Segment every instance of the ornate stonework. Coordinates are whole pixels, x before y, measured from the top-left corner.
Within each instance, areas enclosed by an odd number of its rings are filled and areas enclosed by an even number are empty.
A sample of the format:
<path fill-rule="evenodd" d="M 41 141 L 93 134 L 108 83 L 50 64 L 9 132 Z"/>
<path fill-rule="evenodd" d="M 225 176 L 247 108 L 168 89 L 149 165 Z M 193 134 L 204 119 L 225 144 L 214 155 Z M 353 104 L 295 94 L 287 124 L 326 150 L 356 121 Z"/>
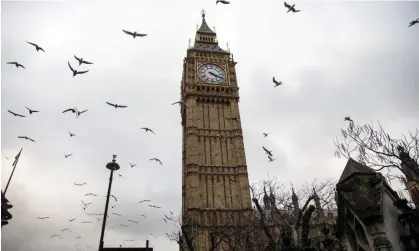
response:
<path fill-rule="evenodd" d="M 181 112 L 183 132 L 182 187 L 182 212 L 184 224 L 193 217 L 193 243 L 196 250 L 209 250 L 211 243 L 210 227 L 232 224 L 231 218 L 237 219 L 242 215 L 252 211 L 248 177 L 238 103 L 239 98 L 234 63 L 230 58 L 229 53 L 219 48 L 215 32 L 211 31 L 205 20 L 204 12 L 201 28 L 197 32 L 194 46 L 187 51 L 187 56 L 184 61 L 181 88 L 181 98 L 188 106 L 181 105 Z M 200 76 L 200 67 L 205 64 L 213 64 L 214 68 L 221 69 L 226 77 L 215 83 L 204 82 Z M 215 75 L 216 70 L 208 74 Z"/>

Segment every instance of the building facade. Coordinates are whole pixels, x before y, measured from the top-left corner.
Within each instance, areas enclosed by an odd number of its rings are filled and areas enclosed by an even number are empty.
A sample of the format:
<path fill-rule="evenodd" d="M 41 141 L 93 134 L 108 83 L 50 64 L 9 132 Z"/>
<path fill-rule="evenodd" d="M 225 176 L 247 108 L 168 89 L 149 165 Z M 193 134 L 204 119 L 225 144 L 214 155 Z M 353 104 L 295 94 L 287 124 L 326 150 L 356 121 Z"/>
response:
<path fill-rule="evenodd" d="M 205 19 L 205 12 L 202 11 L 202 24 L 196 33 L 194 45 L 187 49 L 187 55 L 184 60 L 181 87 L 181 100 L 187 105 L 181 105 L 181 112 L 183 137 L 182 154 L 182 221 L 184 225 L 193 224 L 193 230 L 188 234 L 195 250 L 209 250 L 214 241 L 211 231 L 215 226 L 224 227 L 235 223 L 241 216 L 252 212 L 248 177 L 238 102 L 239 102 L 238 86 L 234 60 L 229 52 L 224 50 L 219 47 L 216 33 L 210 29 Z"/>

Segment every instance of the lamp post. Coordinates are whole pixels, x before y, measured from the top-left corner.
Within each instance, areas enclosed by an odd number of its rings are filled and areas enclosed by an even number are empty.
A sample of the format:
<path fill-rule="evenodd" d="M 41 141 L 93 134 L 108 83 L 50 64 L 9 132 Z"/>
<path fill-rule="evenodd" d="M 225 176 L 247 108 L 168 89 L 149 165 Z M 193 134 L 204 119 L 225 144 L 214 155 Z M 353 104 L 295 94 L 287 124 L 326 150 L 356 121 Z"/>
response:
<path fill-rule="evenodd" d="M 104 240 L 104 235 L 107 217 L 108 210 L 109 200 L 111 189 L 113 177 L 113 172 L 120 169 L 119 163 L 118 165 L 116 162 L 116 155 L 113 155 L 112 162 L 109 162 L 105 167 L 111 171 L 110 173 L 108 189 L 107 193 L 106 200 L 104 215 L 102 226 L 101 234 L 100 238 L 99 251 L 103 249 L 104 243 L 103 238 Z"/>

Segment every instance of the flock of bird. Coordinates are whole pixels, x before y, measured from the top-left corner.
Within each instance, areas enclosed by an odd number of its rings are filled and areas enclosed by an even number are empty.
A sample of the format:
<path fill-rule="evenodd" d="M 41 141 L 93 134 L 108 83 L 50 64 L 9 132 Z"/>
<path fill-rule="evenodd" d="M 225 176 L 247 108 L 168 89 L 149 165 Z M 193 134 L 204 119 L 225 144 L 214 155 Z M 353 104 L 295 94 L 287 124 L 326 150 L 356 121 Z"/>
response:
<path fill-rule="evenodd" d="M 67 219 L 69 225 L 63 227 L 60 231 L 52 234 L 50 238 L 56 238 L 63 239 L 67 232 L 73 232 L 69 226 L 76 223 L 77 217 Z M 99 213 L 86 213 L 92 203 L 93 202 L 86 202 L 81 199 L 81 208 L 88 216 L 96 216 L 95 220 L 98 222 L 103 220 L 104 215 Z M 65 114 L 71 112 L 77 118 L 88 111 L 88 109 L 80 110 L 75 107 L 66 109 L 61 113 Z M 78 75 L 89 73 L 89 70 L 74 69 L 68 60 L 68 66 L 72 73 L 73 78 Z M 80 68 L 83 65 L 92 65 L 93 63 L 85 60 L 81 57 L 74 56 Z M 147 34 L 122 30 L 126 34 L 132 36 L 134 40 L 137 37 L 145 37 Z M 295 13 L 301 11 L 296 9 L 295 8 L 295 4 L 291 5 L 285 2 L 284 1 L 284 6 L 288 9 L 287 13 L 291 12 Z M 273 153 L 264 146 L 261 147 L 267 155 L 270 163 L 276 160 L 273 157 Z M 137 224 L 141 221 L 129 219 L 126 224 L 120 223 L 120 227 L 128 227 L 132 224 Z M 119 108 L 127 108 L 127 105 L 114 104 L 106 101 L 104 103 L 116 109 Z M 34 46 L 37 52 L 43 51 L 46 54 L 45 50 L 37 44 L 32 42 L 27 42 L 29 45 Z M 14 65 L 18 68 L 26 69 L 26 67 L 20 63 L 15 61 L 11 61 L 6 64 Z M 27 116 L 10 110 L 7 111 L 15 117 L 24 118 Z M 29 115 L 33 115 L 41 111 L 25 107 L 27 110 Z M 283 85 L 283 81 L 278 81 L 273 77 L 274 88 Z M 35 143 L 35 140 L 28 136 L 17 136 L 20 139 L 24 139 Z M 182 101 L 178 101 L 171 104 L 174 105 L 183 105 L 189 107 L 189 105 Z M 155 134 L 153 130 L 147 127 L 142 127 L 141 130 Z M 410 22 L 408 28 L 419 23 L 419 17 L 418 19 Z M 98 195 L 94 193 L 86 193 L 83 198 L 87 198 L 90 196 L 97 197 Z M 155 161 L 163 166 L 163 162 L 158 158 L 151 158 L 150 161 Z M 88 182 L 84 182 L 80 183 L 74 183 L 74 186 L 79 187 L 85 186 Z M 220 3 L 225 4 L 230 4 L 230 2 L 225 0 L 216 0 L 216 4 Z M 51 218 L 48 216 L 40 216 L 36 219 L 43 220 L 47 220 Z M 78 222 L 81 224 L 92 224 L 92 221 L 84 220 Z M 161 207 L 156 205 L 148 204 L 148 207 L 152 208 L 161 209 Z M 166 223 L 172 217 L 169 217 L 165 214 L 163 219 Z M 138 202 L 141 204 L 148 202 L 149 204 L 152 200 L 143 200 Z M 76 134 L 68 131 L 70 138 L 77 136 Z M 83 246 L 79 243 L 75 245 L 80 251 Z M 64 154 L 64 158 L 68 158 L 74 154 L 73 153 L 69 154 Z M 119 217 L 123 215 L 114 212 L 110 214 Z M 77 240 L 84 238 L 81 236 L 71 236 Z M 350 117 L 345 117 L 343 120 L 353 122 Z M 129 162 L 130 167 L 133 168 L 138 165 Z M 118 202 L 117 197 L 111 195 L 115 203 Z M 271 133 L 262 133 L 265 138 Z M 115 208 L 117 204 L 111 204 L 111 209 Z M 146 219 L 146 215 L 140 213 L 140 216 Z M 237 120 L 239 119 L 234 117 L 226 119 Z M 90 248 L 94 245 L 85 245 L 86 248 Z M 117 174 L 119 177 L 123 178 L 122 174 Z M 130 242 L 134 242 L 134 240 L 124 240 Z M 174 214 L 170 211 L 172 215 Z"/>

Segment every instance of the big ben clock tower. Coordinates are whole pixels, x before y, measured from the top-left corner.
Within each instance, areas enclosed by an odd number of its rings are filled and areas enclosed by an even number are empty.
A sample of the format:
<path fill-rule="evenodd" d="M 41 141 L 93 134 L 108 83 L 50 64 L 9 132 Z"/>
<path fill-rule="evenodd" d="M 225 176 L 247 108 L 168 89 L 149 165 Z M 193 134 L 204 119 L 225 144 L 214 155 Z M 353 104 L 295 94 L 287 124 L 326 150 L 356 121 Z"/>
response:
<path fill-rule="evenodd" d="M 252 211 L 248 177 L 238 103 L 239 99 L 238 88 L 234 61 L 228 52 L 220 48 L 218 44 L 216 33 L 210 29 L 205 19 L 205 13 L 203 10 L 201 27 L 197 30 L 194 45 L 187 50 L 187 55 L 184 60 L 181 87 L 181 99 L 186 105 L 181 106 L 182 127 L 183 131 L 182 164 L 182 224 L 188 227 L 189 245 L 193 245 L 196 251 L 209 251 L 214 243 L 214 227 L 227 227 L 239 223 L 243 217 Z M 185 249 L 188 251 L 185 236 L 182 236 Z M 222 244 L 216 250 L 227 250 Z"/>

